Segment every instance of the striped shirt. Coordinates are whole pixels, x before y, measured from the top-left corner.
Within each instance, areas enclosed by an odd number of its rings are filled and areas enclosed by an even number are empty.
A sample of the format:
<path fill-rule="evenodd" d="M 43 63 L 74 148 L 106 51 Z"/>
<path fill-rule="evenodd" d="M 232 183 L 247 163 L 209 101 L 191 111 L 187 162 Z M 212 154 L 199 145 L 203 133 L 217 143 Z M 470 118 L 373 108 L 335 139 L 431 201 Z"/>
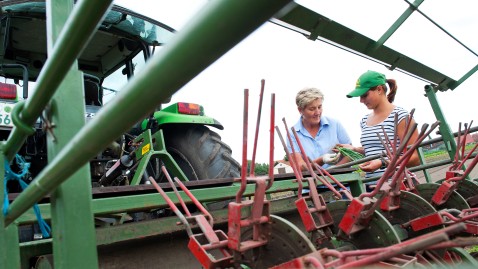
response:
<path fill-rule="evenodd" d="M 398 123 L 400 123 L 403 119 L 407 117 L 408 111 L 400 107 L 394 107 L 394 108 L 387 118 L 382 122 L 372 126 L 368 126 L 366 122 L 369 115 L 364 116 L 361 121 L 360 124 L 362 132 L 360 140 L 361 144 L 364 149 L 366 157 L 381 154 L 386 151 L 381 142 L 377 137 L 377 133 L 379 134 L 383 141 L 386 141 L 382 129 L 382 125 L 388 137 L 392 141 L 394 137 L 395 121 L 395 115 L 397 114 Z M 366 173 L 366 178 L 378 176 L 382 174 L 385 169 L 378 169 L 373 172 Z M 400 139 L 398 138 L 397 148 L 400 143 Z"/>

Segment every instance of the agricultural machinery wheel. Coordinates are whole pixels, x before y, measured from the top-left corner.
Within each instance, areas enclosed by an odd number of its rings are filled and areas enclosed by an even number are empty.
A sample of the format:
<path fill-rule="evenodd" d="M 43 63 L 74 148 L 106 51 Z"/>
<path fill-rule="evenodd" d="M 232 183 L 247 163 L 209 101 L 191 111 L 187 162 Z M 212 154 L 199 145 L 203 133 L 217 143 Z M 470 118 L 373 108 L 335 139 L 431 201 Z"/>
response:
<path fill-rule="evenodd" d="M 411 220 L 436 212 L 435 208 L 431 204 L 421 197 L 413 193 L 405 191 L 401 191 L 400 198 L 400 208 L 390 211 L 380 211 L 383 216 L 391 223 L 402 240 L 410 239 L 430 232 L 444 227 L 442 225 L 426 229 L 416 232 L 410 229 L 405 230 L 401 225 Z"/>
<path fill-rule="evenodd" d="M 367 227 L 360 231 L 355 233 L 349 237 L 339 235 L 339 230 L 338 226 L 342 219 L 350 203 L 350 201 L 341 200 L 333 202 L 327 204 L 327 207 L 334 221 L 334 224 L 332 228 L 333 233 L 335 236 L 335 243 L 336 248 L 359 249 L 364 249 L 389 246 L 401 242 L 396 232 L 390 223 L 382 214 L 377 211 L 375 211 Z"/>
<path fill-rule="evenodd" d="M 478 185 L 476 182 L 468 180 L 462 180 L 464 181 L 460 182 L 456 191 L 466 200 L 471 208 L 477 207 L 478 205 L 476 197 L 478 196 Z M 469 199 L 472 198 L 474 199 Z"/>
<path fill-rule="evenodd" d="M 458 193 L 458 192 L 454 191 L 450 196 L 446 202 L 441 205 L 435 205 L 432 203 L 436 210 L 447 209 L 454 209 L 461 210 L 470 208 L 466 200 Z M 416 186 L 416 190 L 418 191 L 419 195 L 427 201 L 431 203 L 432 198 L 435 193 L 439 189 L 440 185 L 435 183 L 426 183 Z"/>
<path fill-rule="evenodd" d="M 269 242 L 264 246 L 259 248 L 259 249 L 247 251 L 243 256 L 243 260 L 238 262 L 251 268 L 268 268 L 311 253 L 315 251 L 315 247 L 303 232 L 296 226 L 285 219 L 271 214 L 271 232 Z M 252 228 L 244 231 L 241 236 L 242 237 L 247 239 L 252 238 Z"/>
<path fill-rule="evenodd" d="M 206 127 L 201 125 L 188 124 L 168 125 L 164 130 L 166 148 L 190 181 L 196 180 L 207 179 L 225 178 L 240 177 L 240 166 L 238 162 L 231 157 L 232 150 L 227 144 L 222 141 L 220 136 Z"/>
<path fill-rule="evenodd" d="M 468 253 L 465 249 L 457 247 L 455 248 L 451 248 L 447 249 L 448 255 L 455 258 L 451 260 L 450 264 L 452 264 L 460 266 L 465 266 L 469 268 L 478 268 L 478 262 L 475 257 L 475 256 L 470 253 Z M 462 262 L 460 263 L 457 262 Z"/>
<path fill-rule="evenodd" d="M 478 206 L 478 183 L 474 180 L 462 180 L 458 185 L 457 189 L 456 190 L 468 203 L 471 208 Z M 443 179 L 440 180 L 435 183 L 441 184 L 445 180 Z"/>

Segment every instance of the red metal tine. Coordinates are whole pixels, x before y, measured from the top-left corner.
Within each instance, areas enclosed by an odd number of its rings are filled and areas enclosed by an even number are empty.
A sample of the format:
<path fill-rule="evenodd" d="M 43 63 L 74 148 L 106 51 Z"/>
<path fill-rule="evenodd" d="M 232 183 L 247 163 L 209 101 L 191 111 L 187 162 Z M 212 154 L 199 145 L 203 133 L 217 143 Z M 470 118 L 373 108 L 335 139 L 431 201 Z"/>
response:
<path fill-rule="evenodd" d="M 274 163 L 274 141 L 275 133 L 274 135 L 275 117 L 275 94 L 271 94 L 271 105 L 270 126 L 270 135 L 269 156 L 269 180 L 266 189 L 267 190 L 271 187 L 274 181 L 273 165 Z"/>
<path fill-rule="evenodd" d="M 405 137 L 400 145 L 398 150 L 394 151 L 396 154 L 392 155 L 390 161 L 389 159 L 389 164 L 381 177 L 377 182 L 377 185 L 374 190 L 369 193 L 363 193 L 359 196 L 359 200 L 363 200 L 363 198 L 368 197 L 375 197 L 380 190 L 385 181 L 387 181 L 394 172 L 395 174 L 395 169 L 397 165 L 399 157 L 399 153 L 398 155 L 397 152 L 402 152 L 404 147 L 405 147 L 409 140 L 412 134 L 415 130 L 417 126 L 416 122 L 408 131 Z M 377 137 L 379 138 L 382 143 L 384 143 L 379 134 L 377 132 Z"/>
<path fill-rule="evenodd" d="M 417 139 L 404 154 L 400 158 L 400 154 L 403 150 L 405 146 L 408 142 L 417 125 L 416 122 L 413 126 L 409 131 L 400 145 L 398 149 L 392 159 L 389 165 L 382 176 L 379 180 L 376 188 L 372 192 L 368 193 L 364 193 L 360 195 L 358 199 L 363 201 L 364 197 L 375 197 L 381 190 L 382 186 L 386 180 L 394 173 L 395 173 L 390 186 L 392 187 L 396 187 L 396 183 L 398 179 L 404 172 L 406 165 L 399 165 L 400 164 L 406 164 L 414 151 L 425 138 L 438 126 L 439 122 L 435 122 L 427 132 L 428 124 L 424 124 L 420 133 Z M 370 209 L 362 215 L 364 219 L 365 218 L 371 217 L 371 216 L 384 198 L 385 198 L 385 195 L 381 195 L 374 204 L 373 203 Z M 397 166 L 398 165 L 399 169 L 395 171 Z"/>
<path fill-rule="evenodd" d="M 402 163 L 406 163 L 413 153 L 414 151 L 425 138 L 439 125 L 438 121 L 431 125 L 431 126 L 427 132 L 428 124 L 424 124 L 419 135 L 417 139 L 409 148 L 403 155 L 397 154 L 394 155 L 381 178 L 379 180 L 376 188 L 372 192 L 368 193 L 364 193 L 359 196 L 359 199 L 363 199 L 365 197 L 374 197 L 378 192 L 380 187 L 382 186 L 386 179 L 390 177 L 395 171 L 397 165 Z M 416 130 L 417 125 L 418 124 L 414 123 L 411 129 L 409 129 L 405 137 L 401 143 L 398 150 L 395 152 L 399 153 L 404 151 L 403 150 L 407 145 L 412 133 Z M 401 174 L 405 168 L 405 165 L 401 165 L 397 173 Z"/>
<path fill-rule="evenodd" d="M 471 126 L 473 124 L 473 120 L 471 120 L 469 125 L 467 126 L 466 122 L 465 124 L 465 128 L 466 130 L 463 140 L 463 145 L 461 153 L 462 158 L 465 154 L 466 140 L 466 138 L 470 132 Z"/>
<path fill-rule="evenodd" d="M 191 215 L 188 209 L 180 195 L 167 170 L 165 166 L 163 165 L 162 164 L 161 169 L 165 175 L 171 186 L 176 196 L 187 216 L 191 216 Z"/>
<path fill-rule="evenodd" d="M 389 161 L 394 154 L 392 151 L 393 148 L 392 143 L 389 138 L 385 131 L 384 127 L 382 125 L 382 132 L 384 135 L 385 140 L 381 138 L 381 137 L 378 133 L 376 134 L 382 145 L 384 146 L 386 155 L 389 159 Z M 381 158 L 382 160 L 382 157 Z"/>
<path fill-rule="evenodd" d="M 447 180 L 450 181 L 459 181 L 465 179 L 468 175 L 474 168 L 476 165 L 478 161 L 478 155 L 476 155 L 473 159 L 469 166 L 466 169 L 461 175 L 457 177 L 453 177 Z M 476 144 L 473 150 L 476 149 L 477 145 Z"/>
<path fill-rule="evenodd" d="M 248 118 L 248 100 L 249 90 L 245 88 L 244 93 L 244 101 L 243 124 L 243 143 L 242 156 L 241 179 L 241 185 L 236 195 L 236 203 L 240 203 L 242 199 L 242 196 L 245 191 L 247 183 L 246 181 L 247 173 L 247 140 Z"/>
<path fill-rule="evenodd" d="M 288 140 L 291 146 L 293 156 L 288 155 L 289 161 L 295 173 L 296 170 L 299 176 L 296 175 L 297 181 L 299 185 L 298 199 L 302 197 L 302 186 L 303 188 L 302 182 L 303 176 L 301 168 L 294 157 L 295 151 L 287 124 L 285 118 L 281 118 L 284 124 Z M 288 153 L 288 150 L 286 145 L 283 141 L 283 145 L 285 149 L 286 153 Z M 282 142 L 283 140 L 281 136 Z M 295 171 L 294 169 L 295 166 Z"/>
<path fill-rule="evenodd" d="M 470 125 L 469 125 L 465 123 L 464 125 L 465 129 L 465 132 L 463 136 L 463 139 L 461 147 L 461 156 L 463 159 L 465 155 L 466 141 L 467 139 L 466 138 L 468 134 L 471 127 L 471 122 Z"/>
<path fill-rule="evenodd" d="M 468 126 L 465 123 L 465 129 L 464 138 L 460 146 L 462 152 L 461 157 L 462 159 L 460 160 L 456 159 L 457 163 L 456 167 L 453 168 L 457 169 L 462 169 L 462 168 L 464 164 L 475 150 L 477 145 L 472 149 L 466 157 L 464 156 L 465 154 L 466 142 L 466 138 L 470 130 L 470 129 L 473 122 L 472 120 Z M 459 134 L 461 133 L 459 130 Z"/>
<path fill-rule="evenodd" d="M 434 122 L 427 131 L 428 125 L 429 124 L 423 124 L 422 127 L 421 131 L 418 136 L 416 142 L 411 145 L 408 148 L 406 153 L 402 155 L 401 154 L 401 159 L 399 159 L 399 163 L 400 161 L 401 163 L 402 159 L 408 160 L 410 157 L 406 154 L 413 154 L 414 152 L 419 146 L 422 141 L 441 123 L 438 121 Z M 409 139 L 405 141 L 407 141 L 410 139 L 408 138 Z M 404 144 L 408 144 L 408 141 L 407 143 Z"/>
<path fill-rule="evenodd" d="M 150 181 L 163 198 L 168 204 L 173 211 L 178 217 L 185 226 L 188 235 L 190 238 L 193 234 L 192 230 L 189 223 L 184 216 L 168 196 L 152 177 L 148 177 Z"/>
<path fill-rule="evenodd" d="M 466 229 L 466 225 L 462 223 L 457 224 L 438 230 L 434 231 L 418 237 L 410 239 L 401 243 L 396 244 L 389 247 L 383 248 L 377 254 L 362 258 L 358 261 L 350 262 L 340 266 L 334 268 L 357 268 L 372 264 L 381 261 L 383 261 L 401 254 L 409 253 L 415 251 L 424 249 L 429 246 L 436 244 L 443 241 L 448 241 L 450 235 L 456 234 L 465 230 Z M 359 249 L 358 251 L 353 251 L 358 254 L 360 251 Z"/>
<path fill-rule="evenodd" d="M 183 191 L 191 200 L 195 205 L 201 212 L 201 213 L 207 217 L 211 226 L 213 226 L 213 218 L 212 216 L 197 199 L 187 188 L 184 184 L 184 183 L 180 181 L 176 176 L 174 179 L 175 181 L 180 187 Z"/>
<path fill-rule="evenodd" d="M 295 147 L 293 146 L 293 142 L 291 137 L 290 134 L 289 129 L 286 122 L 285 118 L 282 118 L 282 120 L 284 124 L 288 140 L 291 146 L 292 152 L 292 154 L 295 154 Z M 301 176 L 301 178 L 303 178 L 302 171 L 302 169 L 297 162 L 298 161 L 294 158 L 290 158 L 290 160 L 289 161 L 295 165 Z M 294 157 L 293 155 L 292 157 Z"/>
<path fill-rule="evenodd" d="M 249 173 L 251 177 L 254 177 L 255 162 L 257 146 L 260 123 L 262 107 L 263 96 L 264 90 L 265 80 L 263 79 L 262 78 L 261 82 L 260 99 L 259 97 L 258 113 L 257 118 L 255 135 L 253 149 L 251 164 L 250 169 L 250 173 Z"/>
<path fill-rule="evenodd" d="M 410 127 L 410 125 L 412 121 L 415 110 L 415 108 L 413 108 L 410 112 L 406 120 L 406 125 L 405 130 L 408 130 Z"/>
<path fill-rule="evenodd" d="M 315 163 L 313 163 L 314 167 L 318 170 L 321 175 L 321 176 L 325 177 L 324 174 L 328 177 L 342 189 L 344 194 L 345 194 L 350 201 L 351 199 L 352 201 L 353 197 L 349 190 L 338 180 L 334 177 L 326 170 L 322 167 Z"/>
<path fill-rule="evenodd" d="M 296 139 L 296 140 L 301 152 L 303 160 L 304 160 L 311 175 L 312 176 L 317 179 L 325 186 L 335 194 L 338 199 L 340 199 L 342 195 L 336 190 L 328 180 L 324 179 L 321 178 L 316 175 L 309 160 L 308 156 L 307 156 L 301 143 L 296 131 L 294 127 L 291 128 L 291 129 Z"/>
<path fill-rule="evenodd" d="M 466 157 L 462 159 L 461 163 L 458 165 L 458 169 L 461 169 L 466 161 L 467 161 L 476 149 L 478 146 L 478 144 L 475 144 L 475 145 L 469 152 Z"/>
<path fill-rule="evenodd" d="M 412 126 L 410 126 L 413 119 L 413 114 L 414 116 L 415 109 L 413 108 L 410 112 L 408 116 L 407 118 L 406 116 L 406 125 L 405 130 L 407 130 Z"/>
<path fill-rule="evenodd" d="M 460 155 L 461 139 L 461 121 L 459 124 L 457 139 L 457 147 L 455 153 L 454 159 L 452 163 L 452 165 L 449 170 L 454 170 L 458 169 L 458 163 L 460 159 Z"/>
<path fill-rule="evenodd" d="M 309 257 L 305 257 L 304 261 L 309 265 L 313 266 L 313 268 L 319 269 L 323 269 L 324 267 L 321 263 L 319 259 L 315 257 L 311 257 L 307 256 Z"/>
<path fill-rule="evenodd" d="M 478 238 L 472 237 L 458 237 L 451 240 L 447 241 L 430 246 L 425 249 L 427 250 L 446 249 L 450 248 L 461 247 L 465 247 L 469 246 L 478 245 Z"/>
<path fill-rule="evenodd" d="M 278 127 L 276 125 L 276 131 L 280 139 L 284 149 L 288 158 L 293 171 L 296 178 L 299 186 L 298 189 L 298 198 L 302 198 L 302 175 L 298 169 L 296 165 L 294 160 L 293 160 L 291 155 L 284 140 L 280 131 Z"/>
<path fill-rule="evenodd" d="M 471 208 L 467 209 L 464 209 L 457 217 L 452 214 L 447 210 L 443 210 L 439 211 L 440 215 L 445 217 L 452 221 L 452 223 L 460 222 L 464 222 L 469 220 L 473 220 L 473 219 L 478 217 L 478 208 Z M 449 222 L 446 224 L 450 224 Z"/>
<path fill-rule="evenodd" d="M 397 133 L 398 127 L 397 129 L 398 123 L 398 114 L 395 114 L 394 117 L 394 133 L 393 142 L 394 143 L 390 144 L 392 154 L 396 154 L 397 147 L 398 141 L 398 137 Z M 386 136 L 385 130 L 384 132 L 385 136 Z M 404 129 L 407 130 L 408 132 L 408 129 Z M 382 127 L 383 129 L 383 126 Z"/>

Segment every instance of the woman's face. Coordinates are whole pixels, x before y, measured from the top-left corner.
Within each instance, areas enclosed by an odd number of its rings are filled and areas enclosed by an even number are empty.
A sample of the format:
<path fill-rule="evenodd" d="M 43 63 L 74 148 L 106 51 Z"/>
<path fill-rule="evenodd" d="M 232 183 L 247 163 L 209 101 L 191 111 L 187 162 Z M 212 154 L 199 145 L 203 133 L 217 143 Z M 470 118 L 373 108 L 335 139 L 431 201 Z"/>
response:
<path fill-rule="evenodd" d="M 322 99 L 316 99 L 308 104 L 305 108 L 299 110 L 305 123 L 312 124 L 319 124 L 320 122 L 321 115 L 323 110 L 322 105 Z"/>
<path fill-rule="evenodd" d="M 360 97 L 360 102 L 364 104 L 368 109 L 375 109 L 373 108 L 377 105 L 379 94 L 378 86 L 374 88 L 372 88 L 366 92 L 366 93 L 361 96 Z"/>

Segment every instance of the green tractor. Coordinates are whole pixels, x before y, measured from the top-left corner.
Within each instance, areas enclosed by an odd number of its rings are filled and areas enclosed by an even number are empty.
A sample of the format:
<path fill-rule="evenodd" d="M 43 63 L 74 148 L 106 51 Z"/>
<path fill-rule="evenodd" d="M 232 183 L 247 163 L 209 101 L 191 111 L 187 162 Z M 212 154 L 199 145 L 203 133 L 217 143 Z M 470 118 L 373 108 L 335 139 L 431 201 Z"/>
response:
<path fill-rule="evenodd" d="M 132 127 L 130 132 L 124 134 L 90 161 L 92 186 L 111 186 L 148 183 L 149 175 L 160 181 L 165 177 L 159 166 L 165 164 L 169 172 L 183 181 L 209 179 L 240 177 L 240 164 L 231 157 L 231 149 L 211 127 L 222 130 L 223 126 L 215 119 L 206 115 L 201 105 L 188 103 L 174 103 L 164 108 L 159 103 L 157 111 L 153 111 L 150 117 Z M 132 77 L 141 70 L 151 56 L 161 50 L 175 34 L 175 30 L 166 25 L 119 6 L 112 6 L 78 60 L 78 69 L 83 72 L 84 88 L 84 101 L 86 114 L 85 119 L 86 123 L 97 114 Z M 11 113 L 17 103 L 27 98 L 36 81 L 47 58 L 47 35 L 46 6 L 44 1 L 1 1 L 0 56 L 0 75 L 5 83 L 0 83 L 0 139 L 7 140 L 13 126 Z M 47 108 L 37 122 L 34 133 L 28 137 L 18 154 L 31 164 L 29 181 L 33 179 L 47 164 L 47 152 L 46 133 L 49 131 L 54 140 L 55 129 Z M 17 96 L 17 86 L 22 90 L 22 97 Z M 161 85 L 158 86 L 150 91 L 161 91 Z"/>

